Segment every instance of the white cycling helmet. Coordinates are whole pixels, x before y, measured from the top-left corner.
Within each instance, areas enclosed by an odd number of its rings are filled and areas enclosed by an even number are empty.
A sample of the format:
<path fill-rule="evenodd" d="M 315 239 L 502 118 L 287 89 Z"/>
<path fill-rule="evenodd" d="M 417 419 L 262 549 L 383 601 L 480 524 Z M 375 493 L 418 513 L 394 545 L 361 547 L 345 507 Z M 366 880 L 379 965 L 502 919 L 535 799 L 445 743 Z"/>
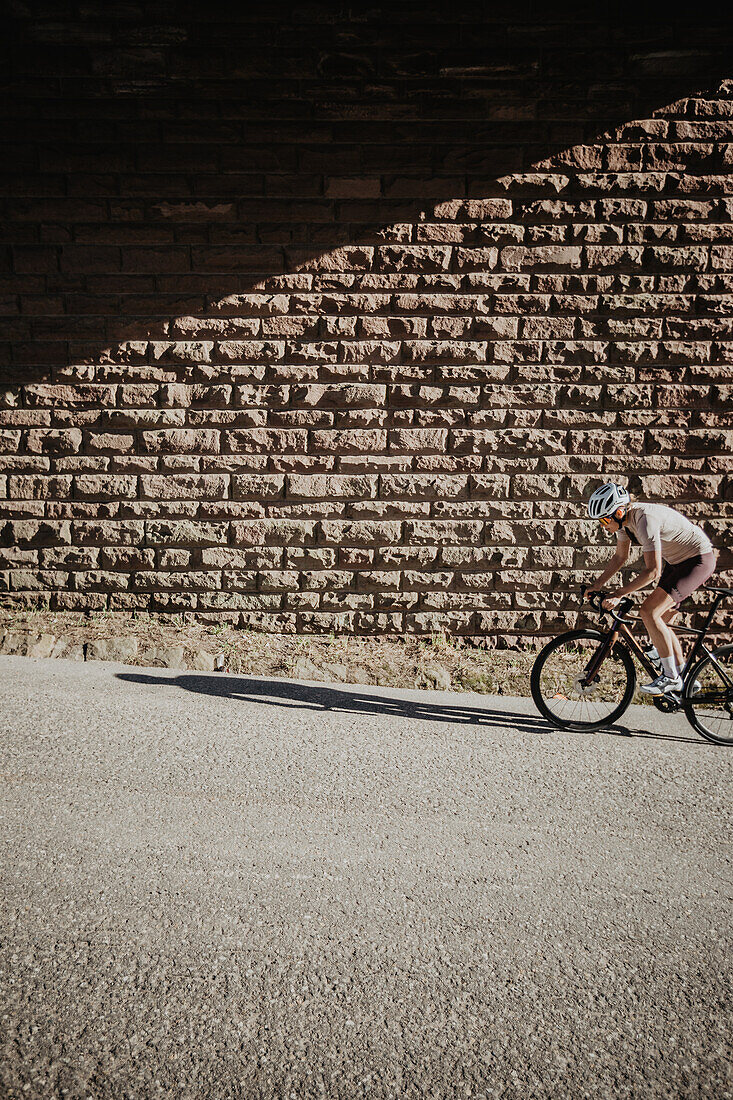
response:
<path fill-rule="evenodd" d="M 587 507 L 589 517 L 593 519 L 599 519 L 612 516 L 619 507 L 624 507 L 630 503 L 630 496 L 627 490 L 618 484 L 610 482 L 603 485 L 594 491 L 589 499 Z"/>

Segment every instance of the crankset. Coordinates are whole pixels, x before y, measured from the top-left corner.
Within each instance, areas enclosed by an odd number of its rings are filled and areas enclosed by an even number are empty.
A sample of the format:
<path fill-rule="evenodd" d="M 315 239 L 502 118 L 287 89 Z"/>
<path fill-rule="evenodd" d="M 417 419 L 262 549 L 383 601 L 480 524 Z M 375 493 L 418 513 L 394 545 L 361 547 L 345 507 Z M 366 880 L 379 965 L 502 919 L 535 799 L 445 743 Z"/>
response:
<path fill-rule="evenodd" d="M 676 712 L 682 708 L 682 701 L 680 696 L 671 692 L 663 695 L 653 696 L 653 704 L 660 712 L 667 713 Z"/>

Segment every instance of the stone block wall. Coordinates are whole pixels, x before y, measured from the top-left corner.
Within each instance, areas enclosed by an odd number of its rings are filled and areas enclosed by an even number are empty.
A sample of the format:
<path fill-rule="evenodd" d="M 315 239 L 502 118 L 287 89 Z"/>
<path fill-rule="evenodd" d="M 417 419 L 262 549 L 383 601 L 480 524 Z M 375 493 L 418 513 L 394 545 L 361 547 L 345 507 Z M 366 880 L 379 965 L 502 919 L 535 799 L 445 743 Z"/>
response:
<path fill-rule="evenodd" d="M 535 6 L 426 3 L 375 7 L 274 4 L 259 12 L 222 4 L 33 2 L 15 6 L 4 69 L 0 282 L 0 602 L 8 608 L 44 600 L 57 609 L 151 610 L 278 631 L 451 632 L 511 638 L 556 627 L 582 579 L 596 572 L 609 553 L 606 537 L 584 519 L 583 498 L 600 479 L 620 479 L 643 499 L 677 503 L 725 549 L 730 541 L 733 338 L 733 63 L 728 19 L 630 25 L 581 9 L 538 16 Z"/>

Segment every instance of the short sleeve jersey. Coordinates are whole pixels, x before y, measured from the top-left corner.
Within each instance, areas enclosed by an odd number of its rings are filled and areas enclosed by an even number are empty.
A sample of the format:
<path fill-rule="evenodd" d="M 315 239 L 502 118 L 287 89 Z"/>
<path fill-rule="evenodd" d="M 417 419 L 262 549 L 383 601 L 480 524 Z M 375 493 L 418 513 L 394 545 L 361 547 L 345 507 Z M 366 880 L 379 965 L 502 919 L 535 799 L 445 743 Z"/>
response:
<path fill-rule="evenodd" d="M 639 502 L 631 504 L 628 509 L 626 525 L 633 533 L 641 547 L 642 552 L 660 551 L 662 559 L 671 564 L 677 564 L 690 558 L 712 552 L 714 547 L 700 526 L 694 524 L 679 512 L 666 506 Z M 618 542 L 630 541 L 628 531 L 622 527 L 617 533 Z"/>

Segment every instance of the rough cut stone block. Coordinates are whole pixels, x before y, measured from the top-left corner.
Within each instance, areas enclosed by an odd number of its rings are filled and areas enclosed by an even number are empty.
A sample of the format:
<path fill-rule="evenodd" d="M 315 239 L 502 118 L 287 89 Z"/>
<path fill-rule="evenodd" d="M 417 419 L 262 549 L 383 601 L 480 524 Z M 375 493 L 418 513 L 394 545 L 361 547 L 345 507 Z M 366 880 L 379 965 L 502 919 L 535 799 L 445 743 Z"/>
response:
<path fill-rule="evenodd" d="M 212 672 L 216 669 L 216 659 L 214 655 L 204 650 L 197 650 L 191 654 L 191 656 L 186 662 L 186 667 L 199 671 Z"/>
<path fill-rule="evenodd" d="M 164 545 L 179 544 L 195 546 L 203 546 L 227 543 L 227 524 L 201 523 L 185 520 L 161 520 L 145 522 L 145 540 L 151 545 Z"/>
<path fill-rule="evenodd" d="M 471 248 L 457 247 L 455 251 L 457 269 L 463 271 L 478 271 L 483 272 L 492 270 L 496 267 L 499 255 L 498 249 L 494 247 Z"/>
<path fill-rule="evenodd" d="M 71 541 L 71 524 L 67 521 L 23 520 L 12 520 L 0 525 L 0 545 L 13 547 L 36 546 L 53 546 L 61 544 L 69 545 Z"/>
<path fill-rule="evenodd" d="M 140 494 L 143 499 L 156 500 L 178 500 L 182 499 L 219 500 L 226 497 L 229 479 L 227 474 L 189 474 L 143 475 L 139 478 L 140 485 Z"/>
<path fill-rule="evenodd" d="M 69 408 L 96 407 L 103 407 L 114 405 L 115 399 L 116 387 L 111 385 L 76 385 L 27 385 L 24 389 L 25 402 L 31 406 L 48 406 L 54 408 L 65 407 Z"/>
<path fill-rule="evenodd" d="M 451 246 L 437 245 L 430 246 L 387 246 L 379 248 L 376 252 L 375 262 L 379 270 L 401 272 L 434 272 L 447 270 L 450 262 L 451 254 Z"/>
<path fill-rule="evenodd" d="M 32 429 L 28 431 L 26 439 L 26 447 L 29 454 L 47 454 L 51 455 L 74 454 L 79 451 L 82 440 L 82 432 L 77 428 L 62 430 L 48 430 Z"/>
<path fill-rule="evenodd" d="M 466 521 L 434 520 L 426 521 L 419 520 L 406 522 L 405 541 L 417 543 L 427 543 L 433 545 L 440 545 L 448 543 L 480 543 L 483 539 L 484 524 L 480 521 Z"/>
<path fill-rule="evenodd" d="M 353 612 L 334 613 L 330 612 L 301 612 L 298 617 L 298 628 L 304 633 L 352 633 L 354 628 L 355 616 Z"/>
<path fill-rule="evenodd" d="M 445 451 L 448 437 L 448 430 L 441 428 L 423 428 L 421 429 L 398 429 L 389 432 L 389 445 L 391 449 L 399 453 L 422 453 L 430 451 L 439 452 Z"/>
<path fill-rule="evenodd" d="M 367 521 L 322 521 L 319 526 L 321 539 L 328 544 L 365 546 L 395 543 L 400 539 L 402 524 L 398 521 L 373 522 Z"/>
<path fill-rule="evenodd" d="M 221 547 L 204 548 L 200 552 L 200 562 L 203 567 L 212 568 L 246 570 L 266 569 L 278 566 L 281 562 L 283 557 L 283 549 L 279 547 L 259 547 L 255 549 L 244 549 L 227 546 Z"/>
<path fill-rule="evenodd" d="M 86 660 L 109 661 L 124 663 L 133 663 L 138 655 L 138 639 L 134 637 L 119 637 L 107 639 L 96 639 L 86 644 L 85 651 Z"/>
<path fill-rule="evenodd" d="M 380 481 L 380 496 L 389 499 L 428 499 L 455 500 L 466 498 L 468 491 L 468 476 L 461 476 L 421 474 L 393 475 L 382 475 Z"/>
<path fill-rule="evenodd" d="M 5 495 L 11 499 L 18 500 L 40 499 L 45 500 L 70 498 L 72 491 L 72 476 L 65 475 L 48 477 L 40 475 L 12 475 L 7 478 L 7 491 Z"/>
<path fill-rule="evenodd" d="M 56 639 L 54 635 L 45 633 L 38 636 L 31 636 L 28 640 L 26 653 L 27 657 L 45 659 L 54 655 L 54 649 L 56 645 Z"/>
<path fill-rule="evenodd" d="M 332 431 L 317 430 L 310 433 L 310 447 L 315 452 L 319 452 L 343 454 L 359 454 L 386 450 L 387 444 L 387 431 L 375 429 Z"/>
<path fill-rule="evenodd" d="M 162 667 L 176 669 L 182 669 L 187 668 L 184 653 L 184 646 L 167 646 L 144 649 L 141 654 L 141 663 L 146 666 Z"/>
<path fill-rule="evenodd" d="M 483 342 L 467 341 L 405 341 L 403 347 L 403 353 L 406 360 L 412 362 L 430 362 L 481 363 L 486 360 L 486 346 Z"/>
<path fill-rule="evenodd" d="M 152 569 L 155 564 L 155 551 L 151 548 L 120 546 L 103 547 L 99 552 L 98 557 L 99 563 L 103 569 L 111 571 L 126 570 L 134 571 L 144 569 Z"/>
<path fill-rule="evenodd" d="M 236 454 L 250 454 L 278 452 L 304 453 L 307 443 L 307 432 L 303 429 L 262 429 L 254 428 L 249 430 L 241 430 L 229 431 L 225 433 L 223 449 Z"/>
<path fill-rule="evenodd" d="M 317 525 L 315 520 L 291 520 L 265 519 L 248 522 L 232 522 L 231 527 L 231 537 L 233 545 L 260 546 L 312 545 L 315 541 Z"/>
<path fill-rule="evenodd" d="M 132 475 L 121 475 L 97 474 L 95 475 L 78 475 L 73 479 L 74 485 L 74 497 L 81 499 L 102 500 L 128 498 L 134 498 L 137 492 L 137 478 Z"/>
<path fill-rule="evenodd" d="M 547 245 L 531 248 L 512 246 L 506 247 L 501 250 L 500 262 L 502 267 L 509 271 L 530 268 L 538 268 L 544 270 L 578 269 L 581 265 L 582 248 L 573 246 L 555 246 Z"/>
<path fill-rule="evenodd" d="M 217 453 L 219 449 L 219 432 L 214 430 L 190 429 L 165 429 L 157 431 L 143 431 L 141 435 L 143 448 L 150 453 L 185 454 L 198 453 Z"/>
<path fill-rule="evenodd" d="M 92 432 L 87 433 L 87 450 L 94 453 L 99 452 L 106 454 L 122 454 L 131 452 L 135 445 L 135 438 L 132 434 L 120 432 Z M 156 418 L 150 417 L 147 422 L 154 422 Z M 119 419 L 127 419 L 126 416 Z M 145 418 L 141 422 L 145 422 Z"/>
<path fill-rule="evenodd" d="M 287 497 L 304 499 L 333 498 L 357 499 L 376 497 L 379 480 L 376 476 L 342 475 L 304 475 L 290 474 L 287 479 Z"/>

